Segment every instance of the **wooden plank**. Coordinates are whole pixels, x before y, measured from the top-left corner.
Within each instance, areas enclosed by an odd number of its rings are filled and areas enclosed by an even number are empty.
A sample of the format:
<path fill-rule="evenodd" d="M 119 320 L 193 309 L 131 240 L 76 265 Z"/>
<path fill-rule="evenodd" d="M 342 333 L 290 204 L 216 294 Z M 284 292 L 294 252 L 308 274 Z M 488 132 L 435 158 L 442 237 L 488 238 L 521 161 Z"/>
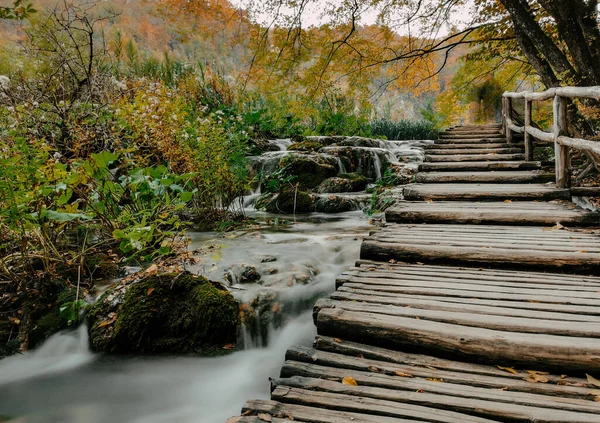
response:
<path fill-rule="evenodd" d="M 559 280 L 548 279 L 544 276 L 538 279 L 512 280 L 510 278 L 463 275 L 424 273 L 405 268 L 402 272 L 392 271 L 388 271 L 381 269 L 374 269 L 370 271 L 362 270 L 351 272 L 344 272 L 336 280 L 348 282 L 353 278 L 380 279 L 384 281 L 390 280 L 394 282 L 400 280 L 419 284 L 423 282 L 450 283 L 459 283 L 471 286 L 489 286 L 501 289 L 505 287 L 555 291 L 566 291 L 577 292 L 583 295 L 593 295 L 600 291 L 599 285 L 582 285 L 563 283 Z"/>
<path fill-rule="evenodd" d="M 535 171 L 505 171 L 499 172 L 489 171 L 487 172 L 436 172 L 418 173 L 416 176 L 416 183 L 467 183 L 471 182 L 476 183 L 522 183 L 549 182 L 554 181 L 554 174 L 546 173 L 542 173 Z"/>
<path fill-rule="evenodd" d="M 555 251 L 547 252 L 538 250 L 534 252 L 523 249 L 518 250 L 514 248 L 493 248 L 463 247 L 439 245 L 401 244 L 394 242 L 384 242 L 372 240 L 365 240 L 361 247 L 361 257 L 374 260 L 385 261 L 394 260 L 416 262 L 424 262 L 433 264 L 442 263 L 448 263 L 493 266 L 502 266 L 515 269 L 520 268 L 547 269 L 571 271 L 575 273 L 591 273 L 596 275 L 600 274 L 600 255 L 575 252 L 567 252 Z"/>
<path fill-rule="evenodd" d="M 497 171 L 522 170 L 536 170 L 541 168 L 541 162 L 525 161 L 501 161 L 497 162 L 449 162 L 423 163 L 419 165 L 419 172 L 438 171 L 478 171 L 493 170 Z"/>
<path fill-rule="evenodd" d="M 447 143 L 437 144 L 437 143 L 426 147 L 426 150 L 431 148 L 432 149 L 454 150 L 455 149 L 488 149 L 505 148 L 509 148 L 516 144 L 498 143 L 469 143 L 445 144 Z"/>
<path fill-rule="evenodd" d="M 361 384 L 357 386 L 347 385 L 339 381 L 325 380 L 313 377 L 293 376 L 292 378 L 272 379 L 272 385 L 276 387 L 289 388 L 313 392 L 334 394 L 360 397 L 425 407 L 435 410 L 445 410 L 488 418 L 498 418 L 504 421 L 529 421 L 539 423 L 578 422 L 596 423 L 600 417 L 600 408 L 591 404 L 581 404 L 582 408 L 587 411 L 571 409 L 567 410 L 540 406 L 538 404 L 547 404 L 551 402 L 532 399 L 533 404 L 522 404 L 501 402 L 488 399 L 454 396 L 450 396 L 446 393 L 440 394 L 418 388 L 411 392 L 407 390 L 403 391 L 375 386 L 365 386 Z"/>
<path fill-rule="evenodd" d="M 370 291 L 379 295 L 393 294 L 414 295 L 440 297 L 454 297 L 468 299 L 468 298 L 494 300 L 503 300 L 517 302 L 535 302 L 556 305 L 566 304 L 593 307 L 600 307 L 600 300 L 589 298 L 566 297 L 537 294 L 524 294 L 504 292 L 496 292 L 465 290 L 445 288 L 433 288 L 422 286 L 399 286 L 381 284 L 367 283 L 349 281 L 343 284 L 340 290 L 355 289 Z M 519 307 L 514 302 L 512 307 Z"/>
<path fill-rule="evenodd" d="M 506 138 L 487 138 L 483 137 L 475 139 L 471 138 L 460 138 L 444 139 L 440 139 L 436 140 L 434 145 L 447 144 L 489 144 L 506 143 Z M 508 145 L 514 145 L 513 143 Z"/>
<path fill-rule="evenodd" d="M 479 134 L 460 133 L 462 134 L 451 134 L 443 135 L 445 134 L 440 135 L 439 139 L 505 139 L 504 135 L 499 133 L 487 134 L 483 135 Z"/>
<path fill-rule="evenodd" d="M 339 309 L 322 309 L 317 316 L 318 333 L 322 335 L 335 336 L 363 342 L 365 340 L 398 348 L 408 348 L 422 350 L 438 354 L 447 354 L 452 357 L 461 357 L 480 362 L 495 363 L 503 362 L 526 365 L 541 369 L 554 369 L 560 372 L 573 371 L 600 372 L 600 340 L 596 339 L 539 334 L 510 332 L 463 326 L 396 316 L 389 316 L 372 313 L 353 312 Z"/>
<path fill-rule="evenodd" d="M 404 187 L 403 193 L 406 200 L 422 200 L 426 199 L 437 200 L 457 201 L 464 200 L 503 200 L 507 199 L 516 200 L 537 200 L 570 199 L 570 191 L 567 189 L 561 189 L 539 184 L 456 184 L 415 184 Z"/>
<path fill-rule="evenodd" d="M 513 203 L 495 202 L 483 203 L 461 202 L 438 202 L 434 203 L 418 202 L 399 202 L 385 211 L 386 222 L 409 223 L 429 223 L 492 224 L 527 225 L 553 225 L 557 222 L 567 225 L 574 225 L 587 226 L 600 224 L 600 213 L 588 211 L 576 206 L 572 207 L 538 202 L 517 202 Z"/>
<path fill-rule="evenodd" d="M 295 421 L 317 423 L 347 423 L 351 421 L 370 423 L 418 423 L 414 420 L 411 420 L 365 414 L 331 410 L 300 405 L 288 404 L 271 400 L 251 400 L 246 402 L 242 409 L 242 413 L 259 414 L 266 414 L 283 418 L 288 423 L 291 417 Z M 263 418 L 262 422 L 266 421 Z"/>
<path fill-rule="evenodd" d="M 272 400 L 314 407 L 325 407 L 329 409 L 405 419 L 411 419 L 429 422 L 442 423 L 488 423 L 493 421 L 486 419 L 446 410 L 437 409 L 386 400 L 382 400 L 363 396 L 328 392 L 321 392 L 317 394 L 310 390 L 303 389 L 286 386 L 277 386 L 271 393 Z"/>
<path fill-rule="evenodd" d="M 496 316 L 521 317 L 553 321 L 557 324 L 561 324 L 561 322 L 587 322 L 596 324 L 600 323 L 600 316 L 590 316 L 575 314 L 563 313 L 559 310 L 549 312 L 524 309 L 519 308 L 514 302 L 511 307 L 488 306 L 475 304 L 453 303 L 445 301 L 439 301 L 438 297 L 432 296 L 427 299 L 421 299 L 413 295 L 402 295 L 390 296 L 385 293 L 377 296 L 377 292 L 366 290 L 371 295 L 366 295 L 357 293 L 358 290 L 349 290 L 343 289 L 330 295 L 331 300 L 320 299 L 315 305 L 315 311 L 317 311 L 330 301 L 336 300 L 341 301 L 352 301 L 376 304 L 382 304 L 393 305 L 399 307 L 407 307 L 459 312 L 463 311 L 469 313 Z"/>
<path fill-rule="evenodd" d="M 453 277 L 463 277 L 470 278 L 473 274 L 480 278 L 491 278 L 496 277 L 507 278 L 507 280 L 528 281 L 534 281 L 541 278 L 546 283 L 551 280 L 557 281 L 561 284 L 567 284 L 597 286 L 600 282 L 600 277 L 596 277 L 588 275 L 571 275 L 560 273 L 537 272 L 531 271 L 524 272 L 522 271 L 490 269 L 486 269 L 479 267 L 462 267 L 434 265 L 420 265 L 398 262 L 379 262 L 360 259 L 356 261 L 356 267 L 350 269 L 355 270 L 368 270 L 372 268 L 403 272 L 413 270 L 417 270 L 420 272 L 429 272 L 439 274 L 447 274 Z"/>
<path fill-rule="evenodd" d="M 416 309 L 391 305 L 352 302 L 348 301 L 330 301 L 318 303 L 319 310 L 328 309 L 338 309 L 355 312 L 380 314 L 384 315 L 404 317 L 471 327 L 482 328 L 510 332 L 554 335 L 583 338 L 600 338 L 600 328 L 596 322 L 574 322 L 532 319 L 512 316 L 505 316 L 499 320 L 497 315 L 478 314 L 461 311 L 435 310 L 422 308 Z"/>
<path fill-rule="evenodd" d="M 498 298 L 489 299 L 477 297 L 451 296 L 447 294 L 441 294 L 437 295 L 426 292 L 418 293 L 414 292 L 403 292 L 397 288 L 392 290 L 383 288 L 375 289 L 371 286 L 367 285 L 355 285 L 343 284 L 338 291 L 362 295 L 373 296 L 387 296 L 391 299 L 396 298 L 400 300 L 410 299 L 425 300 L 433 300 L 448 303 L 463 305 L 474 305 L 492 307 L 502 307 L 511 308 L 519 310 L 532 310 L 562 313 L 566 314 L 570 313 L 579 317 L 580 315 L 599 316 L 600 311 L 596 305 L 584 305 L 560 304 L 549 302 L 527 302 L 517 299 L 506 298 L 502 299 Z M 336 298 L 337 294 L 332 294 L 332 298 Z"/>
<path fill-rule="evenodd" d="M 449 162 L 472 161 L 504 161 L 517 160 L 521 161 L 525 159 L 524 154 L 481 154 L 445 155 L 441 156 L 431 155 L 425 154 L 425 161 L 430 162 Z"/>
<path fill-rule="evenodd" d="M 486 155 L 495 154 L 520 154 L 523 152 L 521 148 L 506 147 L 504 148 L 478 148 L 458 149 L 450 151 L 450 152 L 445 149 L 437 149 L 434 145 L 426 150 L 426 155 L 469 155 L 482 154 Z"/>
<path fill-rule="evenodd" d="M 596 290 L 587 290 L 583 291 L 571 289 L 567 287 L 549 289 L 543 286 L 542 287 L 533 285 L 527 286 L 520 286 L 516 284 L 510 285 L 503 285 L 492 282 L 480 281 L 465 281 L 440 278 L 410 277 L 375 277 L 368 274 L 357 275 L 341 276 L 337 279 L 346 284 L 367 284 L 377 286 L 387 286 L 417 288 L 425 288 L 479 292 L 502 293 L 510 294 L 540 296 L 539 302 L 544 300 L 541 298 L 547 298 L 549 303 L 562 303 L 562 301 L 575 301 L 576 298 L 588 300 L 600 300 L 600 291 Z"/>
<path fill-rule="evenodd" d="M 381 387 L 395 390 L 400 395 L 404 395 L 405 391 L 419 393 L 427 393 L 438 394 L 446 396 L 446 400 L 455 400 L 459 398 L 466 398 L 493 401 L 499 403 L 517 404 L 535 407 L 591 413 L 595 414 L 600 412 L 598 405 L 594 401 L 576 398 L 559 398 L 551 396 L 521 392 L 514 392 L 507 390 L 498 390 L 472 386 L 456 383 L 438 382 L 406 373 L 407 376 L 390 375 L 373 372 L 368 372 L 335 368 L 299 362 L 287 361 L 284 366 L 285 379 L 306 377 L 337 382 L 346 377 L 351 377 L 357 382 L 358 386 Z M 275 384 L 290 384 L 294 386 L 294 382 L 280 380 L 275 380 Z"/>
<path fill-rule="evenodd" d="M 549 289 L 561 289 L 565 287 L 572 290 L 591 291 L 600 291 L 600 278 L 587 276 L 546 273 L 526 272 L 460 267 L 450 268 L 442 266 L 416 265 L 397 263 L 380 263 L 361 261 L 358 267 L 351 268 L 339 277 L 370 275 L 375 278 L 379 274 L 393 278 L 420 277 L 456 280 L 475 281 L 479 283 L 493 283 L 502 286 L 543 286 Z"/>
<path fill-rule="evenodd" d="M 588 254 L 600 254 L 600 245 L 596 242 L 570 242 L 566 243 L 561 239 L 557 239 L 538 237 L 532 239 L 504 238 L 496 238 L 485 236 L 476 237 L 467 235 L 439 234 L 435 239 L 429 240 L 425 240 L 420 236 L 412 231 L 404 232 L 402 240 L 404 244 L 439 246 L 456 246 L 456 247 L 501 249 L 512 248 L 524 250 L 547 252 L 558 252 Z M 395 242 L 398 238 L 396 234 L 389 234 L 383 233 L 371 236 L 369 240 L 383 242 Z"/>
<path fill-rule="evenodd" d="M 525 373 L 517 371 L 515 375 L 505 371 L 495 374 L 488 374 L 482 369 L 486 368 L 491 370 L 492 366 L 454 361 L 418 354 L 397 351 L 398 354 L 403 354 L 407 358 L 389 362 L 368 358 L 372 347 L 368 347 L 364 344 L 353 343 L 352 338 L 344 338 L 337 347 L 329 346 L 333 348 L 343 348 L 349 343 L 356 345 L 365 345 L 357 355 L 352 354 L 326 351 L 328 346 L 323 347 L 318 340 L 327 338 L 319 334 L 316 342 L 323 350 L 297 346 L 290 348 L 286 353 L 286 361 L 281 371 L 281 377 L 288 377 L 298 374 L 294 368 L 299 363 L 306 363 L 317 366 L 345 369 L 384 375 L 397 376 L 397 371 L 421 378 L 442 380 L 446 383 L 458 384 L 491 389 L 507 389 L 513 392 L 521 392 L 533 394 L 557 396 L 563 398 L 590 399 L 590 389 L 595 389 L 576 378 L 564 378 L 565 383 L 574 383 L 577 385 L 558 385 L 549 382 L 559 380 L 562 376 L 547 375 L 549 383 L 532 383 L 524 380 Z M 383 351 L 382 347 L 376 347 Z"/>

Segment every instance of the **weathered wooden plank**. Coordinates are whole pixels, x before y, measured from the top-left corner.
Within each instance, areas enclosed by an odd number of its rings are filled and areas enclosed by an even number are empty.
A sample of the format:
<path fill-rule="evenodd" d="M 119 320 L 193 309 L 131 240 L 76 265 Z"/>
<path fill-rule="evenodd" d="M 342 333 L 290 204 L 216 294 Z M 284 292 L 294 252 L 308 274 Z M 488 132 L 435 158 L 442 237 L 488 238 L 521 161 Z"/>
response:
<path fill-rule="evenodd" d="M 499 133 L 485 134 L 485 135 L 474 133 L 476 134 L 463 133 L 458 134 L 442 134 L 439 138 L 444 140 L 449 139 L 451 140 L 456 139 L 505 139 L 504 135 Z"/>
<path fill-rule="evenodd" d="M 480 161 L 504 161 L 517 160 L 521 161 L 525 159 L 524 154 L 470 154 L 442 155 L 439 156 L 435 155 L 431 155 L 425 154 L 425 161 L 430 162 L 443 162 Z"/>
<path fill-rule="evenodd" d="M 419 165 L 419 172 L 438 171 L 478 171 L 493 170 L 497 171 L 510 170 L 535 170 L 541 168 L 541 163 L 532 161 L 507 161 L 489 162 L 449 162 L 423 163 Z"/>
<path fill-rule="evenodd" d="M 292 368 L 297 366 L 296 362 L 305 363 L 326 367 L 353 370 L 384 375 L 397 376 L 398 371 L 409 374 L 415 377 L 444 380 L 444 382 L 491 389 L 507 389 L 513 392 L 522 392 L 534 394 L 555 396 L 566 398 L 590 399 L 590 390 L 595 388 L 582 383 L 577 379 L 565 378 L 566 381 L 573 381 L 577 386 L 536 383 L 524 381 L 524 372 L 519 372 L 512 374 L 506 371 L 496 374 L 474 373 L 470 370 L 477 366 L 481 369 L 492 366 L 454 361 L 416 354 L 408 354 L 400 351 L 396 353 L 405 355 L 407 362 L 403 359 L 390 362 L 367 358 L 369 354 L 369 349 L 363 348 L 363 352 L 353 355 L 343 354 L 299 346 L 294 346 L 286 352 L 286 361 L 281 371 L 281 378 L 299 374 Z M 353 342 L 351 338 L 344 338 L 337 348 L 343 348 L 348 342 Z M 555 381 L 562 376 L 547 375 L 549 381 Z M 317 339 L 327 339 L 319 335 Z"/>
<path fill-rule="evenodd" d="M 456 149 L 487 149 L 506 148 L 510 148 L 516 145 L 515 144 L 501 143 L 457 143 L 451 144 L 443 143 L 439 144 L 437 143 L 426 147 L 426 149 L 441 149 L 450 151 Z"/>
<path fill-rule="evenodd" d="M 571 240 L 575 242 L 566 242 L 561 239 L 556 239 L 539 237 L 535 239 L 501 238 L 496 239 L 487 236 L 471 237 L 467 235 L 441 234 L 434 240 L 425 240 L 411 231 L 399 232 L 405 236 L 402 240 L 403 244 L 452 246 L 463 247 L 499 249 L 514 248 L 519 250 L 549 252 L 560 252 L 584 254 L 600 254 L 600 249 L 597 242 L 586 242 L 575 240 Z M 375 235 L 368 238 L 373 241 L 388 242 L 395 242 L 397 239 L 397 233 L 384 233 Z"/>
<path fill-rule="evenodd" d="M 470 297 L 443 295 L 437 295 L 425 292 L 420 293 L 412 292 L 401 292 L 401 290 L 396 289 L 392 291 L 384 289 L 375 289 L 371 286 L 367 285 L 350 286 L 350 284 L 344 284 L 339 288 L 337 293 L 332 294 L 332 298 L 336 298 L 339 293 L 349 293 L 374 297 L 385 296 L 389 297 L 390 301 L 395 298 L 401 301 L 424 300 L 433 300 L 446 303 L 462 305 L 472 305 L 492 307 L 502 307 L 511 308 L 517 310 L 533 310 L 569 314 L 569 313 L 578 317 L 582 315 L 596 316 L 600 316 L 600 311 L 596 305 L 576 305 L 563 303 L 559 304 L 552 302 L 528 302 L 517 299 L 513 299 L 507 298 L 503 299 L 495 298 Z"/>
<path fill-rule="evenodd" d="M 386 222 L 409 223 L 451 223 L 529 225 L 553 225 L 557 222 L 567 225 L 585 226 L 600 225 L 600 213 L 588 211 L 576 206 L 559 205 L 537 202 L 518 202 L 514 203 L 494 202 L 484 203 L 462 202 L 438 202 L 434 203 L 418 202 L 398 202 L 393 206 L 385 211 Z"/>
<path fill-rule="evenodd" d="M 321 393 L 327 393 L 361 397 L 427 407 L 434 410 L 445 410 L 488 418 L 498 418 L 504 421 L 527 421 L 539 423 L 554 423 L 565 422 L 596 423 L 600 417 L 600 407 L 593 407 L 593 403 L 580 406 L 588 411 L 579 410 L 568 410 L 538 406 L 531 404 L 525 405 L 521 404 L 500 402 L 487 399 L 452 396 L 428 392 L 418 388 L 414 392 L 406 391 L 398 392 L 398 390 L 379 387 L 359 385 L 355 386 L 343 384 L 339 381 L 325 380 L 313 377 L 294 376 L 292 377 L 272 380 L 272 386 L 310 391 Z"/>
<path fill-rule="evenodd" d="M 458 149 L 450 151 L 450 152 L 444 149 L 436 149 L 434 144 L 433 146 L 427 149 L 426 152 L 427 155 L 467 155 L 482 154 L 486 155 L 495 154 L 520 154 L 524 151 L 520 148 L 509 147 L 499 148 L 478 148 Z"/>
<path fill-rule="evenodd" d="M 448 172 L 430 172 L 418 173 L 416 176 L 416 183 L 467 183 L 471 182 L 475 183 L 479 182 L 488 183 L 521 183 L 550 182 L 554 180 L 554 174 L 537 172 L 538 171 L 508 171 L 496 172 L 492 171 L 484 172 L 479 171 L 473 172 Z"/>
<path fill-rule="evenodd" d="M 341 289 L 353 288 L 378 292 L 378 295 L 385 295 L 382 293 L 389 293 L 443 297 L 451 297 L 472 298 L 494 300 L 503 300 L 527 302 L 536 301 L 549 304 L 558 304 L 579 305 L 596 307 L 600 307 L 600 299 L 595 298 L 562 297 L 559 295 L 554 296 L 550 295 L 500 292 L 498 292 L 452 289 L 448 288 L 431 288 L 423 286 L 379 285 L 371 283 L 351 282 L 346 282 Z"/>
<path fill-rule="evenodd" d="M 251 400 L 246 402 L 242 409 L 242 413 L 265 414 L 282 418 L 286 421 L 290 421 L 290 417 L 295 421 L 315 423 L 347 423 L 350 421 L 370 423 L 417 423 L 417 421 L 405 419 L 356 413 L 341 411 L 336 411 L 323 408 L 310 407 L 301 405 L 288 404 L 271 400 Z"/>
<path fill-rule="evenodd" d="M 461 398 L 465 398 L 492 401 L 512 405 L 516 404 L 551 409 L 566 410 L 596 414 L 600 412 L 600 408 L 596 403 L 589 400 L 574 398 L 563 398 L 523 392 L 514 392 L 507 390 L 500 390 L 469 386 L 456 383 L 438 382 L 408 374 L 400 377 L 377 373 L 328 367 L 298 362 L 288 362 L 284 365 L 287 377 L 282 380 L 274 380 L 275 384 L 295 384 L 288 379 L 303 378 L 325 379 L 329 381 L 339 382 L 346 377 L 352 377 L 359 386 L 378 387 L 396 390 L 397 395 L 403 395 L 407 392 L 439 394 L 446 396 L 446 400 L 455 401 Z"/>
<path fill-rule="evenodd" d="M 440 423 L 489 423 L 491 420 L 446 410 L 436 409 L 386 400 L 382 400 L 363 396 L 328 392 L 322 392 L 316 393 L 309 390 L 285 386 L 277 386 L 271 393 L 272 400 L 314 407 L 325 407 L 329 409 L 375 415 Z"/>
<path fill-rule="evenodd" d="M 342 286 L 340 290 L 331 294 L 330 299 L 342 301 L 353 301 L 377 304 L 387 304 L 399 307 L 406 307 L 430 309 L 444 311 L 462 311 L 477 314 L 496 316 L 522 317 L 554 321 L 560 324 L 564 321 L 579 322 L 588 322 L 596 324 L 600 323 L 600 313 L 593 315 L 587 315 L 564 312 L 563 307 L 558 307 L 551 303 L 545 303 L 546 307 L 552 311 L 540 311 L 527 308 L 520 308 L 518 303 L 514 302 L 504 301 L 503 304 L 510 303 L 503 307 L 492 301 L 487 301 L 488 305 L 477 304 L 478 300 L 473 300 L 469 303 L 461 302 L 461 298 L 411 295 L 412 294 L 400 294 L 390 295 L 385 292 L 374 291 L 367 289 L 358 289 Z M 315 312 L 325 303 L 330 300 L 323 300 L 315 303 Z M 458 301 L 454 303 L 447 301 L 453 299 Z"/>
<path fill-rule="evenodd" d="M 347 282 L 356 277 L 396 282 L 397 281 L 407 281 L 414 284 L 420 284 L 424 282 L 451 283 L 461 283 L 466 285 L 477 286 L 481 285 L 486 286 L 498 287 L 525 288 L 534 290 L 563 291 L 569 291 L 578 292 L 585 296 L 591 293 L 597 293 L 600 289 L 598 285 L 587 284 L 585 285 L 572 283 L 570 284 L 557 280 L 550 279 L 543 275 L 538 279 L 529 278 L 511 279 L 509 275 L 505 278 L 481 275 L 482 276 L 472 275 L 438 274 L 427 272 L 421 272 L 415 269 L 407 268 L 402 271 L 394 271 L 382 269 L 373 269 L 369 271 L 365 269 L 359 269 L 356 271 L 343 273 L 336 279 L 343 282 Z"/>
<path fill-rule="evenodd" d="M 567 371 L 582 371 L 593 372 L 600 371 L 600 340 L 596 339 L 525 333 L 510 332 L 462 326 L 444 323 L 370 313 L 353 312 L 337 309 L 324 309 L 319 312 L 317 319 L 318 333 L 322 335 L 335 336 L 359 341 L 370 340 L 382 345 L 423 350 L 456 357 L 465 357 L 477 361 L 491 363 L 506 362 L 537 367 L 543 369 L 558 369 L 562 372 Z"/>
<path fill-rule="evenodd" d="M 556 302 L 556 299 L 552 300 L 552 298 L 557 297 L 563 299 L 574 299 L 579 298 L 588 300 L 593 299 L 600 300 L 600 291 L 596 290 L 574 290 L 567 287 L 550 289 L 537 286 L 529 287 L 531 286 L 506 285 L 498 284 L 492 282 L 488 283 L 473 281 L 460 281 L 437 278 L 420 278 L 412 277 L 408 278 L 380 277 L 374 277 L 364 274 L 365 275 L 341 276 L 337 279 L 346 284 L 365 284 L 379 286 L 415 287 L 415 284 L 419 288 L 436 288 L 454 290 L 480 292 L 490 292 L 529 295 L 535 296 L 539 295 L 549 299 L 549 302 Z"/>
<path fill-rule="evenodd" d="M 346 301 L 329 301 L 320 301 L 315 307 L 319 306 L 319 310 L 328 309 L 338 309 L 355 312 L 370 313 L 419 319 L 450 324 L 511 332 L 556 335 L 569 337 L 590 338 L 600 338 L 600 328 L 596 322 L 573 322 L 549 320 L 530 319 L 521 317 L 505 316 L 501 319 L 496 315 L 479 314 L 457 311 L 422 309 L 379 304 L 361 303 Z"/>
<path fill-rule="evenodd" d="M 537 200 L 570 199 L 570 191 L 567 189 L 561 189 L 539 184 L 457 184 L 416 184 L 405 187 L 403 191 L 406 200 L 425 200 L 423 199 L 454 201 L 467 200 L 503 200 L 507 199 L 514 200 Z"/>
<path fill-rule="evenodd" d="M 366 260 L 357 260 L 355 268 L 351 268 L 352 271 L 366 271 L 372 269 L 383 271 L 398 272 L 402 273 L 407 272 L 415 272 L 429 274 L 435 274 L 441 276 L 446 275 L 453 278 L 477 279 L 496 278 L 501 278 L 508 281 L 523 281 L 533 283 L 540 280 L 544 283 L 550 283 L 550 281 L 554 281 L 560 284 L 596 287 L 600 285 L 600 277 L 576 275 L 571 275 L 559 273 L 538 272 L 530 271 L 525 272 L 521 271 L 502 270 L 471 267 L 461 267 L 422 265 L 417 265 L 399 262 L 391 263 L 387 262 L 385 263 Z"/>
<path fill-rule="evenodd" d="M 506 143 L 508 144 L 505 138 L 488 138 L 482 137 L 477 139 L 469 138 L 464 138 L 440 139 L 436 140 L 434 145 L 449 144 L 491 144 Z M 513 143 L 508 145 L 514 145 Z"/>

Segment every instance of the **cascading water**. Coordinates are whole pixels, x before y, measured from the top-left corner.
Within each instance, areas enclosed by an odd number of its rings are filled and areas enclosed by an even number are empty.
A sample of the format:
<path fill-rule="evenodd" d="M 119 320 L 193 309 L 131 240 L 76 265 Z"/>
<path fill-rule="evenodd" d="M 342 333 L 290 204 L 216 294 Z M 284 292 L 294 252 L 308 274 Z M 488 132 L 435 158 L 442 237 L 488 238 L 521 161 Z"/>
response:
<path fill-rule="evenodd" d="M 170 422 L 193 423 L 223 423 L 229 416 L 238 414 L 246 398 L 269 398 L 269 376 L 277 376 L 287 348 L 294 344 L 309 345 L 315 333 L 311 310 L 316 299 L 333 291 L 335 278 L 358 259 L 360 240 L 371 230 L 368 221 L 360 211 L 334 215 L 312 214 L 298 217 L 295 225 L 277 224 L 269 228 L 223 234 L 211 233 L 191 233 L 193 251 L 218 247 L 221 254 L 204 254 L 202 262 L 188 270 L 227 283 L 240 302 L 254 305 L 245 312 L 249 314 L 245 328 L 241 330 L 239 342 L 246 349 L 221 357 L 123 357 L 92 354 L 87 347 L 87 328 L 83 326 L 73 332 L 56 334 L 37 350 L 0 361 L 0 421 L 36 423 L 159 423 Z M 425 141 L 387 141 L 340 137 L 325 137 L 343 145 L 328 145 L 329 150 L 319 153 L 337 165 L 337 172 L 355 171 L 344 164 L 355 166 L 341 151 L 370 157 L 367 173 L 380 178 L 384 161 L 410 167 L 422 160 Z M 272 142 L 279 149 L 252 159 L 254 171 L 266 174 L 277 170 L 282 157 L 294 153 L 287 150 L 291 140 L 277 140 Z M 251 211 L 251 215 L 264 221 L 283 222 L 289 216 L 277 216 Z M 353 199 L 360 205 L 366 194 L 355 192 L 335 194 Z M 250 267 L 260 275 L 260 279 L 244 280 L 243 271 Z M 261 192 L 259 183 L 255 197 Z M 330 194 L 318 194 L 326 198 Z"/>
<path fill-rule="evenodd" d="M 358 258 L 360 239 L 371 230 L 367 220 L 359 211 L 336 216 L 315 214 L 303 217 L 296 225 L 222 234 L 214 233 L 191 233 L 191 250 L 220 245 L 221 257 L 206 255 L 203 262 L 187 270 L 201 273 L 214 280 L 234 280 L 231 290 L 240 301 L 247 302 L 260 295 L 275 299 L 266 306 L 267 313 L 274 313 L 274 303 L 281 318 L 279 326 L 267 323 L 257 337 L 249 331 L 240 333 L 240 341 L 247 349 L 226 356 L 213 358 L 187 357 L 116 357 L 90 353 L 87 347 L 87 334 L 85 326 L 69 334 L 56 334 L 35 352 L 0 360 L 0 420 L 12 422 L 74 423 L 143 422 L 222 423 L 231 415 L 238 414 L 246 398 L 269 398 L 269 377 L 277 376 L 287 348 L 295 344 L 309 345 L 315 333 L 311 311 L 315 299 L 333 291 L 335 278 Z M 244 284 L 237 270 L 253 265 L 262 276 L 259 281 Z M 273 220 L 275 216 L 257 213 L 254 217 Z M 236 277 L 224 276 L 235 272 Z"/>

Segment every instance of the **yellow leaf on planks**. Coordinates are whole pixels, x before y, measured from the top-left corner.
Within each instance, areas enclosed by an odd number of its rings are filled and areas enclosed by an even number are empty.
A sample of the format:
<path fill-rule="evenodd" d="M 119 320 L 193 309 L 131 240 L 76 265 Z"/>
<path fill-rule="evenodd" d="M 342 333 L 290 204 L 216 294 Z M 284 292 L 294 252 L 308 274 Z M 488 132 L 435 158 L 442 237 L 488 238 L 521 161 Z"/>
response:
<path fill-rule="evenodd" d="M 344 377 L 342 380 L 342 384 L 347 385 L 354 386 L 358 386 L 358 384 L 355 379 L 354 379 L 350 377 Z"/>
<path fill-rule="evenodd" d="M 396 370 L 395 373 L 398 376 L 402 377 L 413 378 L 414 376 L 408 373 L 402 372 L 404 371 Z"/>
<path fill-rule="evenodd" d="M 588 382 L 594 386 L 599 387 L 600 387 L 600 380 L 597 379 L 586 373 L 586 377 Z"/>
<path fill-rule="evenodd" d="M 519 373 L 512 368 L 510 367 L 496 366 L 501 370 L 503 370 L 513 374 L 517 374 Z"/>

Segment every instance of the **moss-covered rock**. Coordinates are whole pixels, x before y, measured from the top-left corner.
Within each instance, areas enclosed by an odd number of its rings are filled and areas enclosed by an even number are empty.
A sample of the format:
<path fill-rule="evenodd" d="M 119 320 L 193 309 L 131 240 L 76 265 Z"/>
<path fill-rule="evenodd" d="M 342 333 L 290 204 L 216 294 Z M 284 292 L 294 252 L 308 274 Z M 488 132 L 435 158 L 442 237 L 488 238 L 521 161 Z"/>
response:
<path fill-rule="evenodd" d="M 279 147 L 276 145 L 270 142 L 266 139 L 252 139 L 249 143 L 249 154 L 252 155 L 257 156 L 263 153 L 271 151 L 279 151 Z"/>
<path fill-rule="evenodd" d="M 143 352 L 148 353 L 211 353 L 214 348 L 235 342 L 240 322 L 239 305 L 232 295 L 219 284 L 208 281 L 206 278 L 184 272 L 179 274 L 161 274 L 130 282 L 120 283 L 106 291 L 90 309 L 88 314 L 90 341 L 92 350 L 119 353 Z"/>
<path fill-rule="evenodd" d="M 338 172 L 337 164 L 336 160 L 332 157 L 321 155 L 292 154 L 283 158 L 280 163 L 280 167 L 284 170 L 284 176 L 296 176 L 295 182 L 299 183 L 302 188 L 311 189 L 322 183 L 325 179 L 336 176 Z"/>
<path fill-rule="evenodd" d="M 356 206 L 354 202 L 347 198 L 332 195 L 327 197 L 322 197 L 317 200 L 315 207 L 317 212 L 328 213 L 338 213 L 350 211 L 355 210 Z"/>
<path fill-rule="evenodd" d="M 324 148 L 323 144 L 317 141 L 305 141 L 301 142 L 295 142 L 291 144 L 288 148 L 288 150 L 307 152 L 318 152 Z"/>
<path fill-rule="evenodd" d="M 260 210 L 265 210 L 274 213 L 286 213 L 290 214 L 295 213 L 306 213 L 314 211 L 315 200 L 313 196 L 307 192 L 286 186 L 280 192 L 273 194 L 267 194 L 263 196 L 255 203 L 255 207 Z"/>
<path fill-rule="evenodd" d="M 318 193 L 333 193 L 354 192 L 363 191 L 366 187 L 368 183 L 368 179 L 360 174 L 352 173 L 348 174 L 341 174 L 337 177 L 325 179 L 314 191 Z"/>

